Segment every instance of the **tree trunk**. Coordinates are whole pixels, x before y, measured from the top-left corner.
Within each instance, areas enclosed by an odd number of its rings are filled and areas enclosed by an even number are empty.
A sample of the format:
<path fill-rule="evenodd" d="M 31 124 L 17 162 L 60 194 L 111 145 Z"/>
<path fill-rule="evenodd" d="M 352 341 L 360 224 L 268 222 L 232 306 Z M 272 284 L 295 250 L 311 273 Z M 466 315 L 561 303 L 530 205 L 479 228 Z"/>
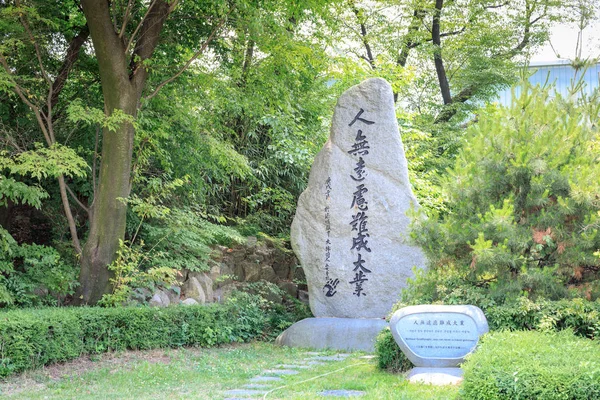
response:
<path fill-rule="evenodd" d="M 97 192 L 97 196 L 91 209 L 89 236 L 84 247 L 81 260 L 80 283 L 78 294 L 78 302 L 85 304 L 96 304 L 104 294 L 110 292 L 110 279 L 112 275 L 107 267 L 115 260 L 119 245 L 119 240 L 123 240 L 126 226 L 126 204 L 117 199 L 126 199 L 130 193 L 130 176 L 133 148 L 134 130 L 130 122 L 122 125 L 115 132 L 103 129 L 102 157 Z M 137 102 L 136 96 L 123 96 L 130 98 L 123 99 L 123 104 L 119 109 L 123 110 L 134 116 Z"/>
<path fill-rule="evenodd" d="M 107 267 L 115 260 L 120 241 L 124 238 L 126 222 L 126 205 L 117 198 L 127 199 L 130 192 L 130 173 L 133 149 L 134 128 L 130 122 L 124 122 L 114 131 L 103 129 L 100 171 L 96 196 L 90 209 L 90 231 L 81 256 L 80 285 L 76 294 L 76 304 L 96 304 L 110 289 L 110 272 Z M 109 12 L 108 3 L 102 0 L 83 0 L 82 5 L 86 16 L 98 62 L 104 100 L 105 115 L 109 116 L 116 110 L 120 110 L 135 117 L 138 98 L 128 75 L 128 65 L 123 42 L 114 31 Z"/>
<path fill-rule="evenodd" d="M 116 259 L 120 241 L 124 239 L 126 224 L 127 205 L 120 199 L 127 199 L 131 189 L 130 180 L 135 129 L 131 122 L 123 122 L 114 130 L 102 129 L 102 152 L 98 185 L 96 196 L 90 209 L 90 232 L 81 257 L 80 285 L 75 297 L 75 304 L 96 304 L 111 288 L 109 265 Z M 170 4 L 163 0 L 152 1 L 149 9 L 139 26 L 139 33 L 131 56 L 129 55 L 130 45 L 136 37 L 132 37 L 128 44 L 115 29 L 111 18 L 109 1 L 105 0 L 81 0 L 98 62 L 106 115 L 110 116 L 115 110 L 120 110 L 135 119 L 139 102 L 145 85 L 148 73 L 146 68 L 142 67 L 144 61 L 150 58 L 156 47 L 164 22 L 176 3 Z"/>

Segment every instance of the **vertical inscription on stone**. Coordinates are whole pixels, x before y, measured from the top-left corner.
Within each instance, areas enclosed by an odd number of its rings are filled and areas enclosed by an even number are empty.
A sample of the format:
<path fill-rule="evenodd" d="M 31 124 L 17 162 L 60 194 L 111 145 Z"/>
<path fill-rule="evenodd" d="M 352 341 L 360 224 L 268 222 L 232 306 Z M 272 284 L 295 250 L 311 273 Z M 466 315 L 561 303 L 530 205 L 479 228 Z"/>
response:
<path fill-rule="evenodd" d="M 331 229 L 330 210 L 331 192 L 332 188 L 331 183 L 331 177 L 328 177 L 325 183 L 325 197 L 324 218 L 326 235 L 325 248 L 324 268 L 325 272 L 325 284 L 323 288 L 323 291 L 326 297 L 333 297 L 337 292 L 336 288 L 339 283 L 339 279 L 332 279 L 329 272 L 331 257 Z"/>
<path fill-rule="evenodd" d="M 347 90 L 340 98 L 334 112 L 330 137 L 316 157 L 311 170 L 307 187 L 300 197 L 291 229 L 291 245 L 306 275 L 311 310 L 316 317 L 361 318 L 381 318 L 386 316 L 415 268 L 424 268 L 426 261 L 421 250 L 410 243 L 408 210 L 418 205 L 410 186 L 406 160 L 397 124 L 393 91 L 390 85 L 381 78 L 372 78 Z"/>
<path fill-rule="evenodd" d="M 362 257 L 361 251 L 371 252 L 371 248 L 368 245 L 368 239 L 369 235 L 367 226 L 368 214 L 368 201 L 364 195 L 369 191 L 365 183 L 359 183 L 364 181 L 367 175 L 366 166 L 363 156 L 366 157 L 369 153 L 370 146 L 367 137 L 361 129 L 358 129 L 352 148 L 346 152 L 351 155 L 358 158 L 350 175 L 351 179 L 357 183 L 350 208 L 353 210 L 352 221 L 350 222 L 352 234 L 352 244 L 351 251 L 356 249 L 357 255 L 357 259 L 353 262 L 354 266 L 353 270 L 354 276 L 349 283 L 354 286 L 353 294 L 360 298 L 362 296 L 367 296 L 363 286 L 368 279 L 367 274 L 373 272 L 365 266 L 365 261 Z M 352 121 L 347 126 L 352 126 L 358 122 L 367 126 L 376 123 L 361 117 L 365 110 L 361 108 Z"/>

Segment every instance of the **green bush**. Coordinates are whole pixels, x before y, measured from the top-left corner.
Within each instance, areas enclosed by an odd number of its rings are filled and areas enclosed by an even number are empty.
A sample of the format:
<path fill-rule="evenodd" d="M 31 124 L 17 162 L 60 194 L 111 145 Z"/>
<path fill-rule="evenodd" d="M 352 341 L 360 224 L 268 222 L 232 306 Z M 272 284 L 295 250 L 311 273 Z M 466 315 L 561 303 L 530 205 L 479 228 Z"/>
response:
<path fill-rule="evenodd" d="M 571 96 L 552 95 L 552 88 L 538 88 L 524 82 L 520 96 L 515 97 L 510 107 L 488 106 L 479 113 L 477 122 L 470 125 L 466 132 L 464 146 L 441 183 L 448 213 L 413 220 L 412 237 L 427 253 L 431 269 L 457 269 L 470 286 L 490 292 L 495 301 L 503 302 L 527 293 L 530 298 L 541 297 L 556 300 L 567 296 L 567 288 L 580 291 L 581 295 L 593 300 L 600 295 L 600 258 L 595 254 L 600 247 L 600 189 L 598 153 L 600 138 L 596 122 L 600 115 L 600 94 L 597 90 L 591 97 L 579 86 L 575 87 Z"/>
<path fill-rule="evenodd" d="M 0 377 L 24 370 L 71 359 L 82 355 L 129 349 L 146 349 L 185 346 L 212 346 L 226 343 L 247 341 L 256 338 L 273 337 L 282 326 L 286 327 L 297 317 L 291 312 L 271 307 L 259 296 L 242 293 L 226 304 L 214 304 L 203 306 L 183 306 L 163 308 L 137 307 L 109 308 L 72 308 L 21 310 L 13 310 L 0 313 Z"/>
<path fill-rule="evenodd" d="M 47 246 L 24 244 L 20 245 L 0 226 L 0 236 L 3 236 L 5 248 L 0 248 L 0 307 L 28 307 L 46 305 L 55 305 L 68 294 L 72 294 L 77 283 L 77 271 L 75 267 L 64 262 L 57 250 Z"/>
<path fill-rule="evenodd" d="M 567 331 L 557 333 L 525 332 L 498 332 L 484 336 L 477 351 L 470 355 L 462 367 L 464 371 L 464 381 L 460 390 L 460 397 L 466 400 L 492 400 L 507 399 L 584 400 L 600 398 L 600 346 L 591 340 L 579 338 Z"/>
<path fill-rule="evenodd" d="M 413 364 L 408 360 L 395 341 L 389 328 L 382 331 L 377 337 L 375 346 L 378 363 L 378 367 L 383 370 L 386 370 L 393 373 L 403 372 L 412 368 Z"/>

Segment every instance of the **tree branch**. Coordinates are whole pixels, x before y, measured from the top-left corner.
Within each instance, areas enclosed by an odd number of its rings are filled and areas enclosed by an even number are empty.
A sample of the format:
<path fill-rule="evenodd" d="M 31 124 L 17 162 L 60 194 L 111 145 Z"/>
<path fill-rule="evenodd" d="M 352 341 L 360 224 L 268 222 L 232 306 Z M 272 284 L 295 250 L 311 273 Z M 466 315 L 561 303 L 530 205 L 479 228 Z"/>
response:
<path fill-rule="evenodd" d="M 208 38 L 204 42 L 201 47 L 174 75 L 160 83 L 153 92 L 149 95 L 145 97 L 145 100 L 149 100 L 155 96 L 165 85 L 171 82 L 181 75 L 184 71 L 188 69 L 192 62 L 198 58 L 205 50 L 221 28 L 224 24 L 231 10 L 227 15 L 223 17 L 217 25 L 212 31 Z"/>
<path fill-rule="evenodd" d="M 421 25 L 424 19 L 426 14 L 424 10 L 419 9 L 415 9 L 406 35 L 405 36 L 405 44 L 397 60 L 397 65 L 404 67 L 406 64 L 410 50 L 420 45 L 422 43 L 414 41 L 412 36 L 418 32 Z"/>
<path fill-rule="evenodd" d="M 255 44 L 255 40 L 249 39 L 247 45 L 242 68 L 241 85 L 245 86 L 247 82 L 247 77 L 253 60 Z"/>
<path fill-rule="evenodd" d="M 127 60 L 123 48 L 123 44 L 119 38 L 113 27 L 110 12 L 109 5 L 107 0 L 81 0 L 81 2 L 90 32 L 96 53 L 97 59 L 103 61 L 99 65 L 100 78 L 102 83 L 110 82 L 116 86 L 123 87 L 130 84 L 127 73 Z"/>
<path fill-rule="evenodd" d="M 125 48 L 125 54 L 127 54 L 132 44 L 134 39 L 138 32 L 141 28 L 149 14 L 152 8 L 156 2 L 158 0 L 153 0 L 146 12 L 135 29 L 128 42 L 126 47 Z"/>
<path fill-rule="evenodd" d="M 28 35 L 30 40 L 33 44 L 42 75 L 42 76 L 48 83 L 50 85 L 52 84 L 51 80 L 46 72 L 42 61 L 41 52 L 33 34 L 30 28 L 24 13 L 20 13 L 20 17 L 21 23 Z M 21 7 L 21 3 L 20 0 L 16 0 L 17 7 Z"/>
<path fill-rule="evenodd" d="M 143 67 L 143 63 L 151 57 L 158 43 L 163 26 L 171 11 L 170 5 L 164 0 L 154 0 L 151 6 L 148 10 L 141 26 L 139 36 L 129 62 L 129 78 L 135 89 L 138 99 L 140 98 L 148 73 L 147 69 Z"/>
<path fill-rule="evenodd" d="M 25 90 L 13 79 L 12 80 L 14 87 L 14 91 L 21 99 L 34 113 L 39 126 L 46 140 L 48 146 L 52 145 L 52 141 L 50 136 L 46 128 L 42 114 L 39 107 L 34 104 L 29 100 L 25 94 Z M 10 69 L 4 56 L 0 52 L 0 62 L 7 73 L 11 78 L 14 77 Z"/>
<path fill-rule="evenodd" d="M 54 107 L 57 103 L 59 94 L 63 89 L 70 71 L 78 58 L 81 47 L 87 40 L 89 36 L 89 30 L 87 24 L 71 41 L 60 69 L 52 85 L 51 106 Z"/>
<path fill-rule="evenodd" d="M 131 10 L 133 6 L 133 0 L 129 0 L 125 12 L 125 16 L 124 14 L 122 25 L 118 36 L 121 40 L 122 39 L 127 26 L 129 15 L 130 17 Z"/>
<path fill-rule="evenodd" d="M 470 85 L 459 92 L 452 100 L 451 104 L 463 103 L 469 100 L 476 92 L 476 88 L 474 85 Z M 457 113 L 457 108 L 450 105 L 445 107 L 436 118 L 433 123 L 437 124 L 447 122 Z"/>
<path fill-rule="evenodd" d="M 361 40 L 365 48 L 367 56 L 361 56 L 361 58 L 365 59 L 369 64 L 374 71 L 376 68 L 371 48 L 367 36 L 368 36 L 366 27 L 365 22 L 363 18 L 361 18 L 361 14 L 360 10 L 356 7 L 355 3 L 351 3 L 352 10 L 356 17 L 360 27 Z"/>
<path fill-rule="evenodd" d="M 58 178 L 59 184 L 59 188 L 64 209 L 72 239 L 73 245 L 77 254 L 81 254 L 82 250 L 80 242 L 77 233 L 75 221 L 72 213 L 70 207 L 66 190 L 66 184 L 63 175 L 59 175 Z"/>
<path fill-rule="evenodd" d="M 87 207 L 79 200 L 75 194 L 70 188 L 69 186 L 65 184 L 66 189 L 67 191 L 79 206 L 81 208 L 89 215 L 90 211 L 88 207 Z"/>
<path fill-rule="evenodd" d="M 435 7 L 435 11 L 432 22 L 432 40 L 435 47 L 433 54 L 435 67 L 442 96 L 445 105 L 450 104 L 452 100 L 448 81 L 443 61 L 441 51 L 442 51 L 441 47 L 440 24 L 441 14 L 444 0 L 436 0 Z"/>

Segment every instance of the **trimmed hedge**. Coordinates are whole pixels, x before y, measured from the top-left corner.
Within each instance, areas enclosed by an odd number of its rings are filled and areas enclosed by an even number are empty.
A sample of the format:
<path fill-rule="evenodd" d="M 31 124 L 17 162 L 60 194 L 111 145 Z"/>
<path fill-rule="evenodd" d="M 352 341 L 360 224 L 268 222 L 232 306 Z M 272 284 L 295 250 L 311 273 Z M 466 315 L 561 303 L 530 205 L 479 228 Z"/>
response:
<path fill-rule="evenodd" d="M 600 301 L 591 302 L 583 299 L 552 301 L 542 300 L 534 302 L 522 296 L 514 304 L 498 306 L 482 307 L 491 331 L 502 330 L 530 330 L 553 331 L 569 330 L 580 336 L 594 340 L 600 333 Z M 397 372 L 401 372 L 410 368 L 406 363 L 407 361 L 396 343 L 385 336 L 381 335 L 377 340 L 376 347 L 376 354 L 379 360 L 378 364 L 381 369 Z M 406 305 L 399 303 L 393 308 L 396 310 Z"/>
<path fill-rule="evenodd" d="M 144 349 L 185 346 L 212 346 L 225 343 L 246 341 L 263 335 L 273 329 L 269 316 L 257 306 L 247 304 L 243 307 L 233 304 L 224 305 L 213 304 L 206 306 L 188 306 L 161 308 L 139 307 L 109 308 L 72 308 L 25 310 L 14 310 L 0 313 L 0 377 L 28 369 L 72 359 L 82 355 L 129 349 Z"/>
<path fill-rule="evenodd" d="M 596 342 L 575 336 L 569 331 L 547 333 L 528 331 L 519 332 L 497 332 L 484 336 L 477 352 L 473 353 L 462 366 L 464 371 L 464 380 L 460 390 L 460 398 L 468 400 L 533 399 L 556 400 L 583 400 L 600 399 L 600 347 Z"/>

